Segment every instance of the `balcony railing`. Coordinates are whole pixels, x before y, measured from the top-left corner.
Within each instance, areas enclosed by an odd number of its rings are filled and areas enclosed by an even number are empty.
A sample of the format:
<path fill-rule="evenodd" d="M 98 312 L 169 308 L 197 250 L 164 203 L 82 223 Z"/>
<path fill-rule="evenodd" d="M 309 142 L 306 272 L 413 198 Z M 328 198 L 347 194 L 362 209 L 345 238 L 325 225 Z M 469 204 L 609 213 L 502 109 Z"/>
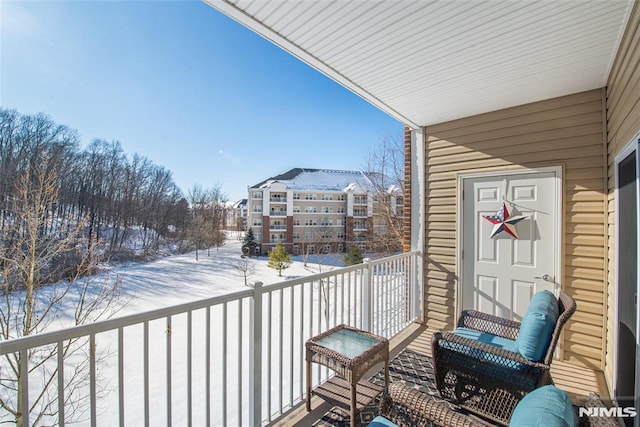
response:
<path fill-rule="evenodd" d="M 287 226 L 283 224 L 270 224 L 269 227 L 270 230 L 287 230 Z"/>
<path fill-rule="evenodd" d="M 2 342 L 0 349 L 0 371 L 5 372 L 7 357 L 19 357 L 22 374 L 19 380 L 23 393 L 8 398 L 21 401 L 21 408 L 31 408 L 32 398 L 42 393 L 41 369 L 56 370 L 57 383 L 50 392 L 57 403 L 57 410 L 50 418 L 38 422 L 64 425 L 67 413 L 80 409 L 70 404 L 74 397 L 66 394 L 77 363 L 88 363 L 87 377 L 74 392 L 87 398 L 80 401 L 91 425 L 153 425 L 179 423 L 202 425 L 262 425 L 279 417 L 305 398 L 304 343 L 310 337 L 343 322 L 390 338 L 417 319 L 420 305 L 419 254 L 411 252 L 294 280 L 264 286 L 259 282 L 246 290 L 167 308 Z M 85 349 L 88 362 L 66 357 L 63 350 L 70 342 Z M 315 366 L 312 385 L 317 385 L 332 375 L 328 369 Z M 23 426 L 33 425 L 35 414 L 23 418 Z M 46 360 L 36 357 L 40 351 L 53 356 Z"/>
<path fill-rule="evenodd" d="M 287 212 L 285 211 L 275 210 L 271 210 L 269 213 L 270 216 L 287 216 Z"/>

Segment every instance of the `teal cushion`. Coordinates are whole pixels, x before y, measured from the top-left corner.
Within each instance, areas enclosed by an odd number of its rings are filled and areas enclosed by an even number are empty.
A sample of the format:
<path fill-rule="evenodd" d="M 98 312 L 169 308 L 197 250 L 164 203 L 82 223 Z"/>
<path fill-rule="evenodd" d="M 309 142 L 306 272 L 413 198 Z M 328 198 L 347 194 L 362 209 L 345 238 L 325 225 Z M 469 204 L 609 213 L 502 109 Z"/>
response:
<path fill-rule="evenodd" d="M 526 369 L 526 365 L 520 363 L 511 359 L 500 357 L 485 351 L 475 348 L 447 341 L 442 341 L 441 346 L 446 349 L 455 351 L 463 354 L 469 357 L 504 367 L 506 369 Z M 487 333 L 483 333 L 472 329 L 460 327 L 453 331 L 455 334 L 465 338 L 469 338 L 483 343 L 515 352 L 518 351 L 514 341 Z"/>
<path fill-rule="evenodd" d="M 546 312 L 557 319 L 559 315 L 559 310 L 558 303 L 557 299 L 553 293 L 547 290 L 538 292 L 533 295 L 528 307 L 527 311 Z"/>
<path fill-rule="evenodd" d="M 487 344 L 514 352 L 518 352 L 518 350 L 515 341 L 488 333 L 462 327 L 454 329 L 455 334 L 463 337 L 468 338 Z"/>
<path fill-rule="evenodd" d="M 528 308 L 522 320 L 518 335 L 515 341 L 518 352 L 531 361 L 541 361 L 544 357 L 547 351 L 559 314 L 559 310 L 556 297 L 549 291 L 543 291 L 537 293 L 533 296 Z"/>
<path fill-rule="evenodd" d="M 377 416 L 367 425 L 370 427 L 398 427 L 397 425 L 386 418 L 381 416 Z"/>
<path fill-rule="evenodd" d="M 509 426 L 520 427 L 575 427 L 578 423 L 571 403 L 567 393 L 552 385 L 548 385 L 539 388 L 526 395 L 516 406 L 510 420 Z"/>

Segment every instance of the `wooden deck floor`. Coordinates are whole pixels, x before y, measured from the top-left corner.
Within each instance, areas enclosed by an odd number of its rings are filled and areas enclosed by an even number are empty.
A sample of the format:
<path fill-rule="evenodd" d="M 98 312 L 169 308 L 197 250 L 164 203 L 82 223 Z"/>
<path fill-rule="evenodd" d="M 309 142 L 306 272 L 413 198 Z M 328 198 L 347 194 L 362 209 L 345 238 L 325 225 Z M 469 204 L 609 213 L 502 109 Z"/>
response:
<path fill-rule="evenodd" d="M 551 370 L 553 379 L 556 385 L 567 392 L 574 403 L 578 403 L 591 392 L 597 392 L 604 398 L 608 398 L 609 396 L 603 372 L 577 366 L 561 361 L 554 361 Z M 419 353 L 431 356 L 431 338 L 433 330 L 421 325 L 415 324 L 408 328 L 401 334 L 390 341 L 390 355 L 392 359 L 399 353 L 406 348 Z M 325 414 L 331 409 L 331 405 L 314 395 L 311 400 L 311 412 L 306 411 L 304 401 L 289 413 L 269 425 L 278 427 L 301 426 L 312 426 Z M 372 368 L 371 373 L 377 372 L 382 366 Z"/>

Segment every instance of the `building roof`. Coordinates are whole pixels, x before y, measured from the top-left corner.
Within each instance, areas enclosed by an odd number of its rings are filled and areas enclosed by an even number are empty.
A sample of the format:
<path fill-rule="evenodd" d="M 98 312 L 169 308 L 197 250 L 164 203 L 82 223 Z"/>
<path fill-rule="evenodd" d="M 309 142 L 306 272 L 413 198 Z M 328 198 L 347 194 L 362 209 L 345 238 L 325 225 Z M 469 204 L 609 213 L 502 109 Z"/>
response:
<path fill-rule="evenodd" d="M 238 209 L 247 207 L 247 199 L 241 199 L 234 202 L 231 202 L 231 208 Z"/>
<path fill-rule="evenodd" d="M 257 189 L 262 188 L 269 188 L 278 183 L 283 184 L 289 189 L 302 191 L 306 190 L 317 191 L 344 191 L 355 190 L 359 188 L 366 189 L 373 189 L 373 185 L 365 172 L 357 171 L 300 168 L 295 168 L 286 172 L 267 179 L 249 188 Z"/>
<path fill-rule="evenodd" d="M 442 1 L 395 0 L 391 1 L 205 0 L 209 4 L 328 76 L 403 123 L 415 128 L 606 86 L 607 78 L 634 2 L 630 0 L 563 0 L 518 1 L 512 0 L 467 1 L 462 0 Z"/>

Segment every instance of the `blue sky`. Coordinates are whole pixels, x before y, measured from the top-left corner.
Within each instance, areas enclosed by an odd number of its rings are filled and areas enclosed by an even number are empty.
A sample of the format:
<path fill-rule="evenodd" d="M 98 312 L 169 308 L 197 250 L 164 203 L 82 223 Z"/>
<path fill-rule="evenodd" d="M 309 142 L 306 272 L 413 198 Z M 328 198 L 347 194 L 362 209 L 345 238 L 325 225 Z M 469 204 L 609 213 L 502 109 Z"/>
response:
<path fill-rule="evenodd" d="M 0 5 L 0 106 L 15 109 L 22 114 L 46 113 L 56 122 L 78 130 L 84 146 L 95 138 L 120 141 L 126 154 L 138 153 L 173 172 L 174 182 L 185 191 L 196 183 L 206 187 L 220 184 L 230 200 L 246 197 L 246 187 L 294 167 L 342 169 L 363 169 L 370 149 L 388 134 L 401 139 L 402 125 L 315 70 L 200 1 L 58 1 L 42 2 L 1 0 Z"/>

